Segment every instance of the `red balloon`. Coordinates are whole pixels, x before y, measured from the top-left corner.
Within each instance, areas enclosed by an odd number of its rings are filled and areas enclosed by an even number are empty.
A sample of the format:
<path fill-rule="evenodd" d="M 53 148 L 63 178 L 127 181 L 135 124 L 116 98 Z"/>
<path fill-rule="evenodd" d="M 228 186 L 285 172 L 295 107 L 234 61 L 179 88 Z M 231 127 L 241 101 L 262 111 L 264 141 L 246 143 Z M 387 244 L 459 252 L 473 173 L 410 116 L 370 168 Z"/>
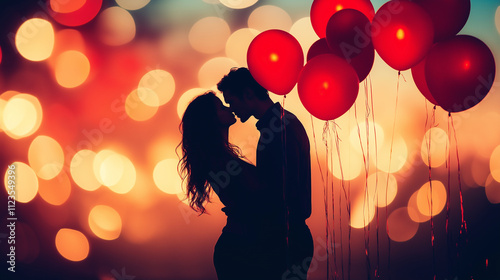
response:
<path fill-rule="evenodd" d="M 317 56 L 323 54 L 333 54 L 344 59 L 353 67 L 356 72 L 358 76 L 359 81 L 361 82 L 367 77 L 371 70 L 374 62 L 375 52 L 372 44 L 370 44 L 362 49 L 361 48 L 361 53 L 353 58 L 346 57 L 341 53 L 337 53 L 331 50 L 328 45 L 325 38 L 321 38 L 312 44 L 307 54 L 307 61 L 308 61 Z"/>
<path fill-rule="evenodd" d="M 429 14 L 433 22 L 434 30 L 434 41 L 436 42 L 451 38 L 459 32 L 463 28 L 467 21 L 470 13 L 471 5 L 471 0 L 414 0 L 412 1 L 422 6 Z"/>
<path fill-rule="evenodd" d="M 432 21 L 428 13 L 420 6 L 407 0 L 394 0 L 386 3 L 378 10 L 372 22 L 371 29 L 371 35 L 375 49 L 383 60 L 390 66 L 395 69 L 400 71 L 409 69 L 423 59 L 432 46 L 434 35 Z"/>
<path fill-rule="evenodd" d="M 101 8 L 102 4 L 102 0 L 87 0 L 79 9 L 72 12 L 66 13 L 54 12 L 50 6 L 50 1 L 46 1 L 47 9 L 49 14 L 59 23 L 63 25 L 70 26 L 79 26 L 89 22 L 98 14 Z"/>
<path fill-rule="evenodd" d="M 331 51 L 326 40 L 326 38 L 320 38 L 311 45 L 308 51 L 307 56 L 307 61 L 308 61 L 317 56 L 323 54 L 329 54 L 332 52 Z"/>
<path fill-rule="evenodd" d="M 361 53 L 355 57 L 347 61 L 354 69 L 356 71 L 359 81 L 362 82 L 368 75 L 373 67 L 375 55 L 375 51 L 373 45 L 374 44 L 371 44 L 361 49 Z"/>
<path fill-rule="evenodd" d="M 339 11 L 343 9 L 355 9 L 360 11 L 371 21 L 375 14 L 374 9 L 372 3 L 368 0 L 314 0 L 311 7 L 310 14 L 311 21 L 313 28 L 316 33 L 320 38 L 324 38 L 326 35 L 326 27 L 328 22 L 332 15 Z"/>
<path fill-rule="evenodd" d="M 323 54 L 312 58 L 304 67 L 299 77 L 298 85 L 298 94 L 301 101 L 305 108 L 315 117 L 322 120 L 332 120 L 339 117 L 349 110 L 356 100 L 359 88 L 359 82 L 355 71 L 345 60 L 332 54 Z"/>
<path fill-rule="evenodd" d="M 361 53 L 361 49 L 371 44 L 370 29 L 370 21 L 364 14 L 357 10 L 351 9 L 344 9 L 333 14 L 327 23 L 326 32 L 326 38 L 328 45 L 333 52 L 340 54 L 347 58 L 352 58 Z"/>
<path fill-rule="evenodd" d="M 297 82 L 298 77 L 304 64 L 304 57 L 302 49 L 298 41 L 290 34 L 281 30 L 268 30 L 261 33 L 255 37 L 249 46 L 247 56 L 248 68 L 255 80 L 265 88 L 274 93 L 280 95 L 284 95 L 291 91 Z"/>
<path fill-rule="evenodd" d="M 488 46 L 478 39 L 472 36 L 466 35 L 459 35 L 449 40 L 438 43 L 432 48 L 427 57 L 425 67 L 425 76 L 430 92 L 439 105 L 445 110 L 449 112 L 458 112 L 466 110 L 478 104 L 487 95 L 491 88 L 495 77 L 496 69 L 494 58 L 492 53 Z"/>
<path fill-rule="evenodd" d="M 425 78 L 425 70 L 426 58 L 425 58 L 416 65 L 411 68 L 411 71 L 413 79 L 417 87 L 424 97 L 430 102 L 435 105 L 438 105 L 436 101 L 430 92 L 428 88 L 427 82 Z"/>

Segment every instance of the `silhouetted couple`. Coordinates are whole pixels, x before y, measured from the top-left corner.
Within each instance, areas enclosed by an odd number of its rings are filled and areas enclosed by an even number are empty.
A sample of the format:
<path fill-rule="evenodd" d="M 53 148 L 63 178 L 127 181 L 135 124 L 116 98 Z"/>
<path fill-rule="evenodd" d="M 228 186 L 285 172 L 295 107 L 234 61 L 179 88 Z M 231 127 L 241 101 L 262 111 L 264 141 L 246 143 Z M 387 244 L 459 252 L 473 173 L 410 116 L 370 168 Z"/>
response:
<path fill-rule="evenodd" d="M 310 144 L 303 125 L 295 116 L 270 99 L 268 91 L 255 81 L 247 68 L 233 68 L 217 85 L 229 107 L 224 106 L 219 98 L 211 91 L 195 98 L 188 106 L 183 116 L 181 126 L 183 156 L 181 160 L 181 168 L 187 182 L 187 194 L 192 208 L 204 214 L 211 189 L 215 192 L 225 207 L 221 208 L 227 216 L 227 222 L 215 246 L 213 260 L 219 280 L 260 279 L 280 280 L 285 279 L 305 279 L 313 256 L 313 241 L 309 228 L 304 221 L 311 216 L 311 181 Z M 258 119 L 256 126 L 260 133 L 257 149 L 256 166 L 246 161 L 239 148 L 228 142 L 228 128 L 236 122 L 233 112 L 243 123 L 253 116 Z"/>

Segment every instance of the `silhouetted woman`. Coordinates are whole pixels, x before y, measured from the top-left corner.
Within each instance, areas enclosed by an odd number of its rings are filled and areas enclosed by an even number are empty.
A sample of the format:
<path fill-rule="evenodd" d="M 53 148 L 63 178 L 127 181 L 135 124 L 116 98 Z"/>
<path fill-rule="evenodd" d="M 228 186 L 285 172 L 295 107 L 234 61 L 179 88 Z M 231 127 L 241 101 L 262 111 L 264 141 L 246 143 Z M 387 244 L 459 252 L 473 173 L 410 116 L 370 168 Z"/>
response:
<path fill-rule="evenodd" d="M 237 121 L 229 108 L 223 105 L 221 100 L 211 91 L 195 98 L 188 106 L 183 116 L 181 124 L 182 139 L 181 146 L 183 154 L 181 161 L 181 171 L 187 183 L 187 193 L 190 205 L 193 209 L 201 213 L 206 211 L 204 204 L 209 201 L 210 190 L 214 190 L 225 207 L 221 210 L 227 214 L 227 222 L 215 246 L 214 255 L 214 263 L 219 280 L 232 279 L 265 279 L 264 272 L 274 256 L 264 253 L 258 236 L 262 231 L 262 204 L 258 195 L 259 187 L 255 166 L 245 161 L 238 148 L 228 142 L 228 128 Z"/>

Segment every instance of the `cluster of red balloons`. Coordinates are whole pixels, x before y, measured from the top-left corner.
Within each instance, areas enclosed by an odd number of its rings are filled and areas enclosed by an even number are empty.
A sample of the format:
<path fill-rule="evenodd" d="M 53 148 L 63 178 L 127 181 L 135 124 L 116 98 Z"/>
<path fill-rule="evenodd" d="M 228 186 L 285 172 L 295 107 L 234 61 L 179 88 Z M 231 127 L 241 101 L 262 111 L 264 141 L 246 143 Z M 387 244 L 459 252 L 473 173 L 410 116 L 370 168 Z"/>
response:
<path fill-rule="evenodd" d="M 371 34 L 376 51 L 387 64 L 397 70 L 411 70 L 416 86 L 427 100 L 449 112 L 460 112 L 475 106 L 485 97 L 492 87 L 496 69 L 494 58 L 489 48 L 480 40 L 472 36 L 464 35 L 456 35 L 466 23 L 470 13 L 471 4 L 469 0 L 393 0 L 383 5 L 375 14 L 371 27 Z"/>
<path fill-rule="evenodd" d="M 376 51 L 387 64 L 394 69 L 401 71 L 410 69 L 418 89 L 429 101 L 449 112 L 459 112 L 474 106 L 482 100 L 492 87 L 496 67 L 492 53 L 484 43 L 475 37 L 464 35 L 455 35 L 464 27 L 470 12 L 470 0 L 393 0 L 386 3 L 375 13 L 370 0 L 314 0 L 311 9 L 311 23 L 319 39 L 308 49 L 306 65 L 299 42 L 293 36 L 283 30 L 270 30 L 262 32 L 251 42 L 247 55 L 249 70 L 258 82 L 274 93 L 284 95 L 291 91 L 296 83 L 301 102 L 312 115 L 323 120 L 331 120 L 339 117 L 349 110 L 356 100 L 360 82 L 366 78 L 372 68 Z"/>

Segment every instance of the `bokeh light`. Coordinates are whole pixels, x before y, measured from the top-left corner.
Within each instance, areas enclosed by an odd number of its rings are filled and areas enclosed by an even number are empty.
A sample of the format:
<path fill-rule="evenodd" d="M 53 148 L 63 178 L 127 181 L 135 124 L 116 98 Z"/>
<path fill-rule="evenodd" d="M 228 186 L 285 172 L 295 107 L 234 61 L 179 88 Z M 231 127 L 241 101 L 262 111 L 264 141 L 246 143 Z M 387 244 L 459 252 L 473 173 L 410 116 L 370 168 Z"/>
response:
<path fill-rule="evenodd" d="M 416 222 L 421 223 L 428 221 L 430 218 L 430 216 L 426 216 L 421 213 L 418 208 L 417 200 L 417 196 L 419 192 L 418 190 L 412 194 L 408 202 L 407 207 L 408 214 L 411 219 Z"/>
<path fill-rule="evenodd" d="M 350 142 L 356 151 L 360 153 L 368 154 L 373 160 L 376 156 L 375 149 L 380 150 L 385 139 L 384 129 L 378 123 L 374 123 L 370 120 L 367 124 L 364 122 L 360 122 L 355 126 L 351 129 L 350 138 Z M 367 150 L 367 140 L 369 145 L 369 150 Z M 367 131 L 367 126 L 368 124 L 368 133 Z M 369 134 L 367 138 L 367 133 Z"/>
<path fill-rule="evenodd" d="M 441 128 L 433 127 L 426 132 L 422 141 L 421 150 L 421 156 L 424 163 L 429 167 L 429 151 L 430 153 L 430 164 L 432 168 L 438 167 L 445 163 L 447 156 L 447 150 L 450 145 L 447 133 Z"/>
<path fill-rule="evenodd" d="M 288 32 L 292 26 L 292 21 L 290 15 L 286 11 L 279 7 L 271 5 L 265 5 L 257 8 L 251 13 L 248 19 L 248 27 L 262 32 L 271 29 L 278 29 L 283 30 Z"/>
<path fill-rule="evenodd" d="M 378 172 L 370 175 L 367 180 L 368 190 L 368 195 L 371 200 L 370 202 L 375 204 L 378 207 L 384 207 L 390 204 L 394 199 L 398 191 L 398 186 L 396 178 L 392 174 L 388 174 L 383 172 Z"/>
<path fill-rule="evenodd" d="M 77 0 L 70 4 L 67 2 L 72 2 L 74 1 L 61 1 L 67 3 L 72 6 L 66 7 L 64 12 L 60 12 L 52 10 L 52 5 L 48 6 L 50 7 L 49 14 L 59 23 L 63 25 L 70 26 L 79 26 L 87 23 L 93 19 L 99 12 L 101 8 L 102 4 L 102 0 L 87 0 L 82 2 L 84 2 L 82 6 L 75 10 L 74 11 L 75 7 L 83 0 Z M 62 2 L 60 1 L 54 0 L 57 2 Z M 74 9 L 70 12 L 68 11 Z"/>
<path fill-rule="evenodd" d="M 137 10 L 142 8 L 146 6 L 150 1 L 151 0 L 116 0 L 116 3 L 123 8 L 129 10 Z"/>
<path fill-rule="evenodd" d="M 136 32 L 136 27 L 134 19 L 130 13 L 126 10 L 120 7 L 115 6 L 106 9 L 102 11 L 98 18 L 99 26 L 99 32 L 100 38 L 103 43 L 107 45 L 114 46 L 118 46 L 126 44 L 133 40 L 135 36 Z"/>
<path fill-rule="evenodd" d="M 75 29 L 67 28 L 55 32 L 55 43 L 53 51 L 51 57 L 47 60 L 52 69 L 55 69 L 60 55 L 64 52 L 72 50 L 81 52 L 82 54 L 86 52 L 86 47 L 85 40 L 81 32 Z"/>
<path fill-rule="evenodd" d="M 486 196 L 489 202 L 493 204 L 496 204 L 500 203 L 500 184 L 498 181 L 494 180 L 492 176 L 490 174 L 487 179 L 485 185 L 485 190 Z"/>
<path fill-rule="evenodd" d="M 149 88 L 142 87 L 138 87 L 136 91 L 137 96 L 141 102 L 145 105 L 149 107 L 156 108 L 160 106 L 160 104 L 159 97 L 155 91 Z"/>
<path fill-rule="evenodd" d="M 232 67 L 236 67 L 239 66 L 237 62 L 229 58 L 225 57 L 217 57 L 211 59 L 203 64 L 198 73 L 198 79 L 200 87 L 205 88 L 212 88 L 216 89 L 216 85 L 224 75 L 226 75 Z"/>
<path fill-rule="evenodd" d="M 54 12 L 63 13 L 68 13 L 73 12 L 79 9 L 84 5 L 87 0 L 76 0 L 68 1 L 54 0 L 50 0 L 50 7 Z"/>
<path fill-rule="evenodd" d="M 177 171 L 177 167 L 178 161 L 177 159 L 166 159 L 157 163 L 154 169 L 153 174 L 154 181 L 157 187 L 162 191 L 168 194 L 179 194 L 183 192 L 182 187 L 182 181 Z"/>
<path fill-rule="evenodd" d="M 349 147 L 349 143 L 347 143 L 347 148 L 341 143 L 339 144 L 340 150 L 338 153 L 336 147 L 330 147 L 330 155 L 326 155 L 329 159 L 330 162 L 329 167 L 330 170 L 335 177 L 339 179 L 350 180 L 354 179 L 360 175 L 363 168 L 363 160 L 362 155 Z M 339 152 L 340 152 L 340 158 L 339 156 Z"/>
<path fill-rule="evenodd" d="M 113 240 L 119 237 L 121 232 L 122 226 L 122 220 L 119 214 L 116 210 L 109 206 L 105 205 L 97 205 L 92 208 L 89 214 L 88 219 L 88 223 L 90 228 L 95 235 L 102 239 L 107 240 Z"/>
<path fill-rule="evenodd" d="M 128 116 L 132 119 L 136 121 L 145 121 L 150 119 L 156 114 L 158 110 L 158 106 L 150 106 L 142 102 L 142 100 L 147 100 L 148 104 L 159 104 L 158 96 L 151 90 L 144 88 L 133 90 L 127 97 L 125 103 L 125 110 Z"/>
<path fill-rule="evenodd" d="M 242 66 L 247 67 L 247 54 L 248 48 L 253 39 L 260 33 L 257 30 L 248 28 L 242 28 L 232 33 L 228 39 L 226 43 L 225 50 L 226 56 L 235 61 Z"/>
<path fill-rule="evenodd" d="M 358 199 L 354 200 L 354 201 L 351 205 L 351 215 L 350 226 L 354 228 L 363 228 L 367 226 L 373 219 L 375 215 L 375 204 L 371 202 L 368 198 L 366 192 L 363 192 L 362 196 Z"/>
<path fill-rule="evenodd" d="M 98 152 L 95 156 L 93 162 L 93 170 L 95 178 L 103 185 L 106 185 L 100 173 L 104 173 L 105 177 L 107 177 L 107 182 L 113 181 L 117 182 L 123 173 L 123 166 L 121 161 L 118 163 L 122 165 L 119 167 L 110 166 L 110 170 L 106 170 L 106 165 L 102 165 L 109 157 L 114 156 L 113 158 L 117 158 L 118 154 L 110 149 L 105 149 Z M 115 171 L 119 173 L 117 175 L 110 171 Z"/>
<path fill-rule="evenodd" d="M 136 183 L 136 170 L 132 162 L 126 157 L 109 149 L 105 149 L 100 151 L 95 155 L 93 163 L 93 169 L 95 178 L 103 185 L 108 187 L 112 191 L 120 194 L 124 194 L 130 191 Z"/>
<path fill-rule="evenodd" d="M 174 94 L 175 90 L 175 81 L 172 75 L 168 72 L 164 70 L 159 69 L 155 69 L 148 72 L 141 78 L 138 87 L 139 89 L 142 88 L 150 89 L 158 98 L 150 97 L 148 94 L 147 96 L 151 98 L 146 98 L 141 94 L 139 94 L 139 97 L 143 103 L 149 106 L 154 107 L 160 106 L 165 104 L 170 101 Z"/>
<path fill-rule="evenodd" d="M 394 141 L 391 146 L 390 139 L 386 139 L 378 151 L 377 166 L 382 171 L 390 173 L 394 173 L 400 170 L 405 164 L 407 160 L 408 154 L 408 149 L 405 141 L 402 136 L 395 134 L 394 137 Z M 374 157 L 371 157 L 373 161 L 375 161 Z M 392 150 L 390 149 L 392 145 Z"/>
<path fill-rule="evenodd" d="M 310 47 L 318 38 L 313 29 L 311 22 L 310 17 L 305 17 L 298 20 L 292 25 L 290 30 L 290 34 L 294 36 L 300 44 L 302 48 L 303 52 L 305 58 L 307 58 L 307 53 Z"/>
<path fill-rule="evenodd" d="M 99 169 L 98 178 L 101 178 L 101 183 L 106 186 L 109 187 L 117 184 L 124 174 L 124 163 L 122 157 L 118 154 L 113 153 L 103 158 L 100 164 Z M 96 162 L 101 154 L 99 152 L 96 156 Z"/>
<path fill-rule="evenodd" d="M 69 88 L 73 88 L 81 85 L 87 78 L 90 72 L 90 63 L 87 57 L 82 53 L 78 51 L 71 50 L 62 53 L 58 56 L 55 67 L 55 74 L 56 80 L 62 87 Z"/>
<path fill-rule="evenodd" d="M 122 155 L 119 155 L 121 164 L 123 171 L 122 175 L 115 184 L 108 186 L 110 190 L 114 192 L 119 194 L 123 194 L 127 193 L 132 190 L 136 183 L 137 176 L 136 169 L 130 159 Z"/>
<path fill-rule="evenodd" d="M 77 152 L 73 157 L 70 164 L 70 172 L 74 182 L 80 187 L 85 190 L 89 191 L 93 191 L 99 188 L 101 184 L 97 179 L 94 173 L 93 165 L 96 153 L 90 150 L 85 149 Z"/>
<path fill-rule="evenodd" d="M 0 97 L 0 132 L 4 131 L 5 130 L 4 125 L 3 117 L 3 113 L 6 103 L 7 105 L 7 100 L 3 99 L 1 95 Z"/>
<path fill-rule="evenodd" d="M 224 50 L 226 42 L 230 35 L 230 30 L 229 26 L 226 21 L 221 18 L 217 17 L 205 17 L 196 22 L 191 28 L 188 35 L 189 37 L 189 41 L 193 49 L 201 53 L 209 54 L 213 54 Z"/>
<path fill-rule="evenodd" d="M 182 117 L 187 107 L 192 100 L 196 97 L 205 93 L 207 89 L 199 88 L 192 88 L 183 93 L 180 97 L 178 101 L 177 108 L 177 112 L 179 119 L 182 119 Z"/>
<path fill-rule="evenodd" d="M 51 137 L 43 135 L 38 135 L 32 142 L 28 150 L 28 157 L 29 163 L 32 168 L 38 176 L 43 179 L 48 180 L 52 179 L 58 175 L 61 171 L 64 165 L 64 154 L 62 149 L 59 143 Z"/>
<path fill-rule="evenodd" d="M 488 163 L 488 158 L 484 158 L 481 156 L 476 155 L 471 161 L 471 165 L 470 166 L 472 178 L 475 184 L 479 186 L 484 187 L 487 179 L 490 174 L 490 168 L 488 168 L 489 162 Z"/>
<path fill-rule="evenodd" d="M 5 104 L 6 106 L 8 100 L 14 96 L 20 94 L 18 91 L 10 90 L 8 90 L 0 94 L 0 132 L 4 131 L 5 130 L 4 117 L 4 112 Z M 20 137 L 15 137 L 18 138 Z"/>
<path fill-rule="evenodd" d="M 35 173 L 31 167 L 26 164 L 22 162 L 13 162 L 12 165 L 16 168 L 7 170 L 4 177 L 4 185 L 8 195 L 14 197 L 16 201 L 24 203 L 30 202 L 36 195 L 38 191 L 38 179 Z M 13 170 L 14 173 L 9 174 L 9 170 Z"/>
<path fill-rule="evenodd" d="M 71 261 L 81 261 L 87 258 L 89 251 L 89 244 L 88 240 L 82 232 L 73 229 L 65 228 L 61 228 L 57 233 L 55 239 L 55 244 L 58 251 L 63 257 Z"/>
<path fill-rule="evenodd" d="M 3 108 L 3 119 L 2 117 L 3 124 L 2 126 L 8 136 L 14 139 L 18 139 L 29 136 L 36 132 L 41 125 L 43 116 L 41 104 L 36 97 L 28 94 L 17 94 L 9 99 Z"/>
<path fill-rule="evenodd" d="M 43 200 L 52 205 L 56 205 L 56 206 L 64 204 L 68 199 L 71 193 L 71 182 L 69 177 L 65 171 L 58 173 L 58 175 L 52 179 L 48 180 L 40 179 L 39 182 L 39 188 L 38 193 Z"/>
<path fill-rule="evenodd" d="M 41 61 L 47 59 L 51 54 L 53 50 L 55 34 L 51 23 L 46 20 L 39 18 L 33 18 L 24 22 L 19 28 L 15 37 L 15 45 L 20 54 L 25 58 L 32 61 Z"/>
<path fill-rule="evenodd" d="M 491 155 L 489 165 L 492 178 L 498 182 L 500 182 L 500 145 L 493 150 L 493 151 Z"/>
<path fill-rule="evenodd" d="M 222 4 L 229 8 L 236 9 L 242 9 L 247 8 L 255 4 L 258 0 L 241 0 L 237 1 L 231 0 L 219 0 Z"/>
<path fill-rule="evenodd" d="M 417 199 L 417 206 L 420 213 L 426 216 L 434 216 L 440 213 L 443 209 L 446 204 L 447 198 L 447 193 L 444 185 L 441 181 L 435 180 L 430 181 L 432 182 L 427 182 L 418 190 Z M 431 190 L 431 183 L 432 185 L 432 193 Z"/>
<path fill-rule="evenodd" d="M 419 224 L 415 222 L 411 219 L 409 215 L 406 207 L 402 207 L 395 210 L 388 216 L 387 221 L 387 232 L 390 239 L 397 242 L 404 242 L 409 240 L 414 237 L 418 229 Z"/>

